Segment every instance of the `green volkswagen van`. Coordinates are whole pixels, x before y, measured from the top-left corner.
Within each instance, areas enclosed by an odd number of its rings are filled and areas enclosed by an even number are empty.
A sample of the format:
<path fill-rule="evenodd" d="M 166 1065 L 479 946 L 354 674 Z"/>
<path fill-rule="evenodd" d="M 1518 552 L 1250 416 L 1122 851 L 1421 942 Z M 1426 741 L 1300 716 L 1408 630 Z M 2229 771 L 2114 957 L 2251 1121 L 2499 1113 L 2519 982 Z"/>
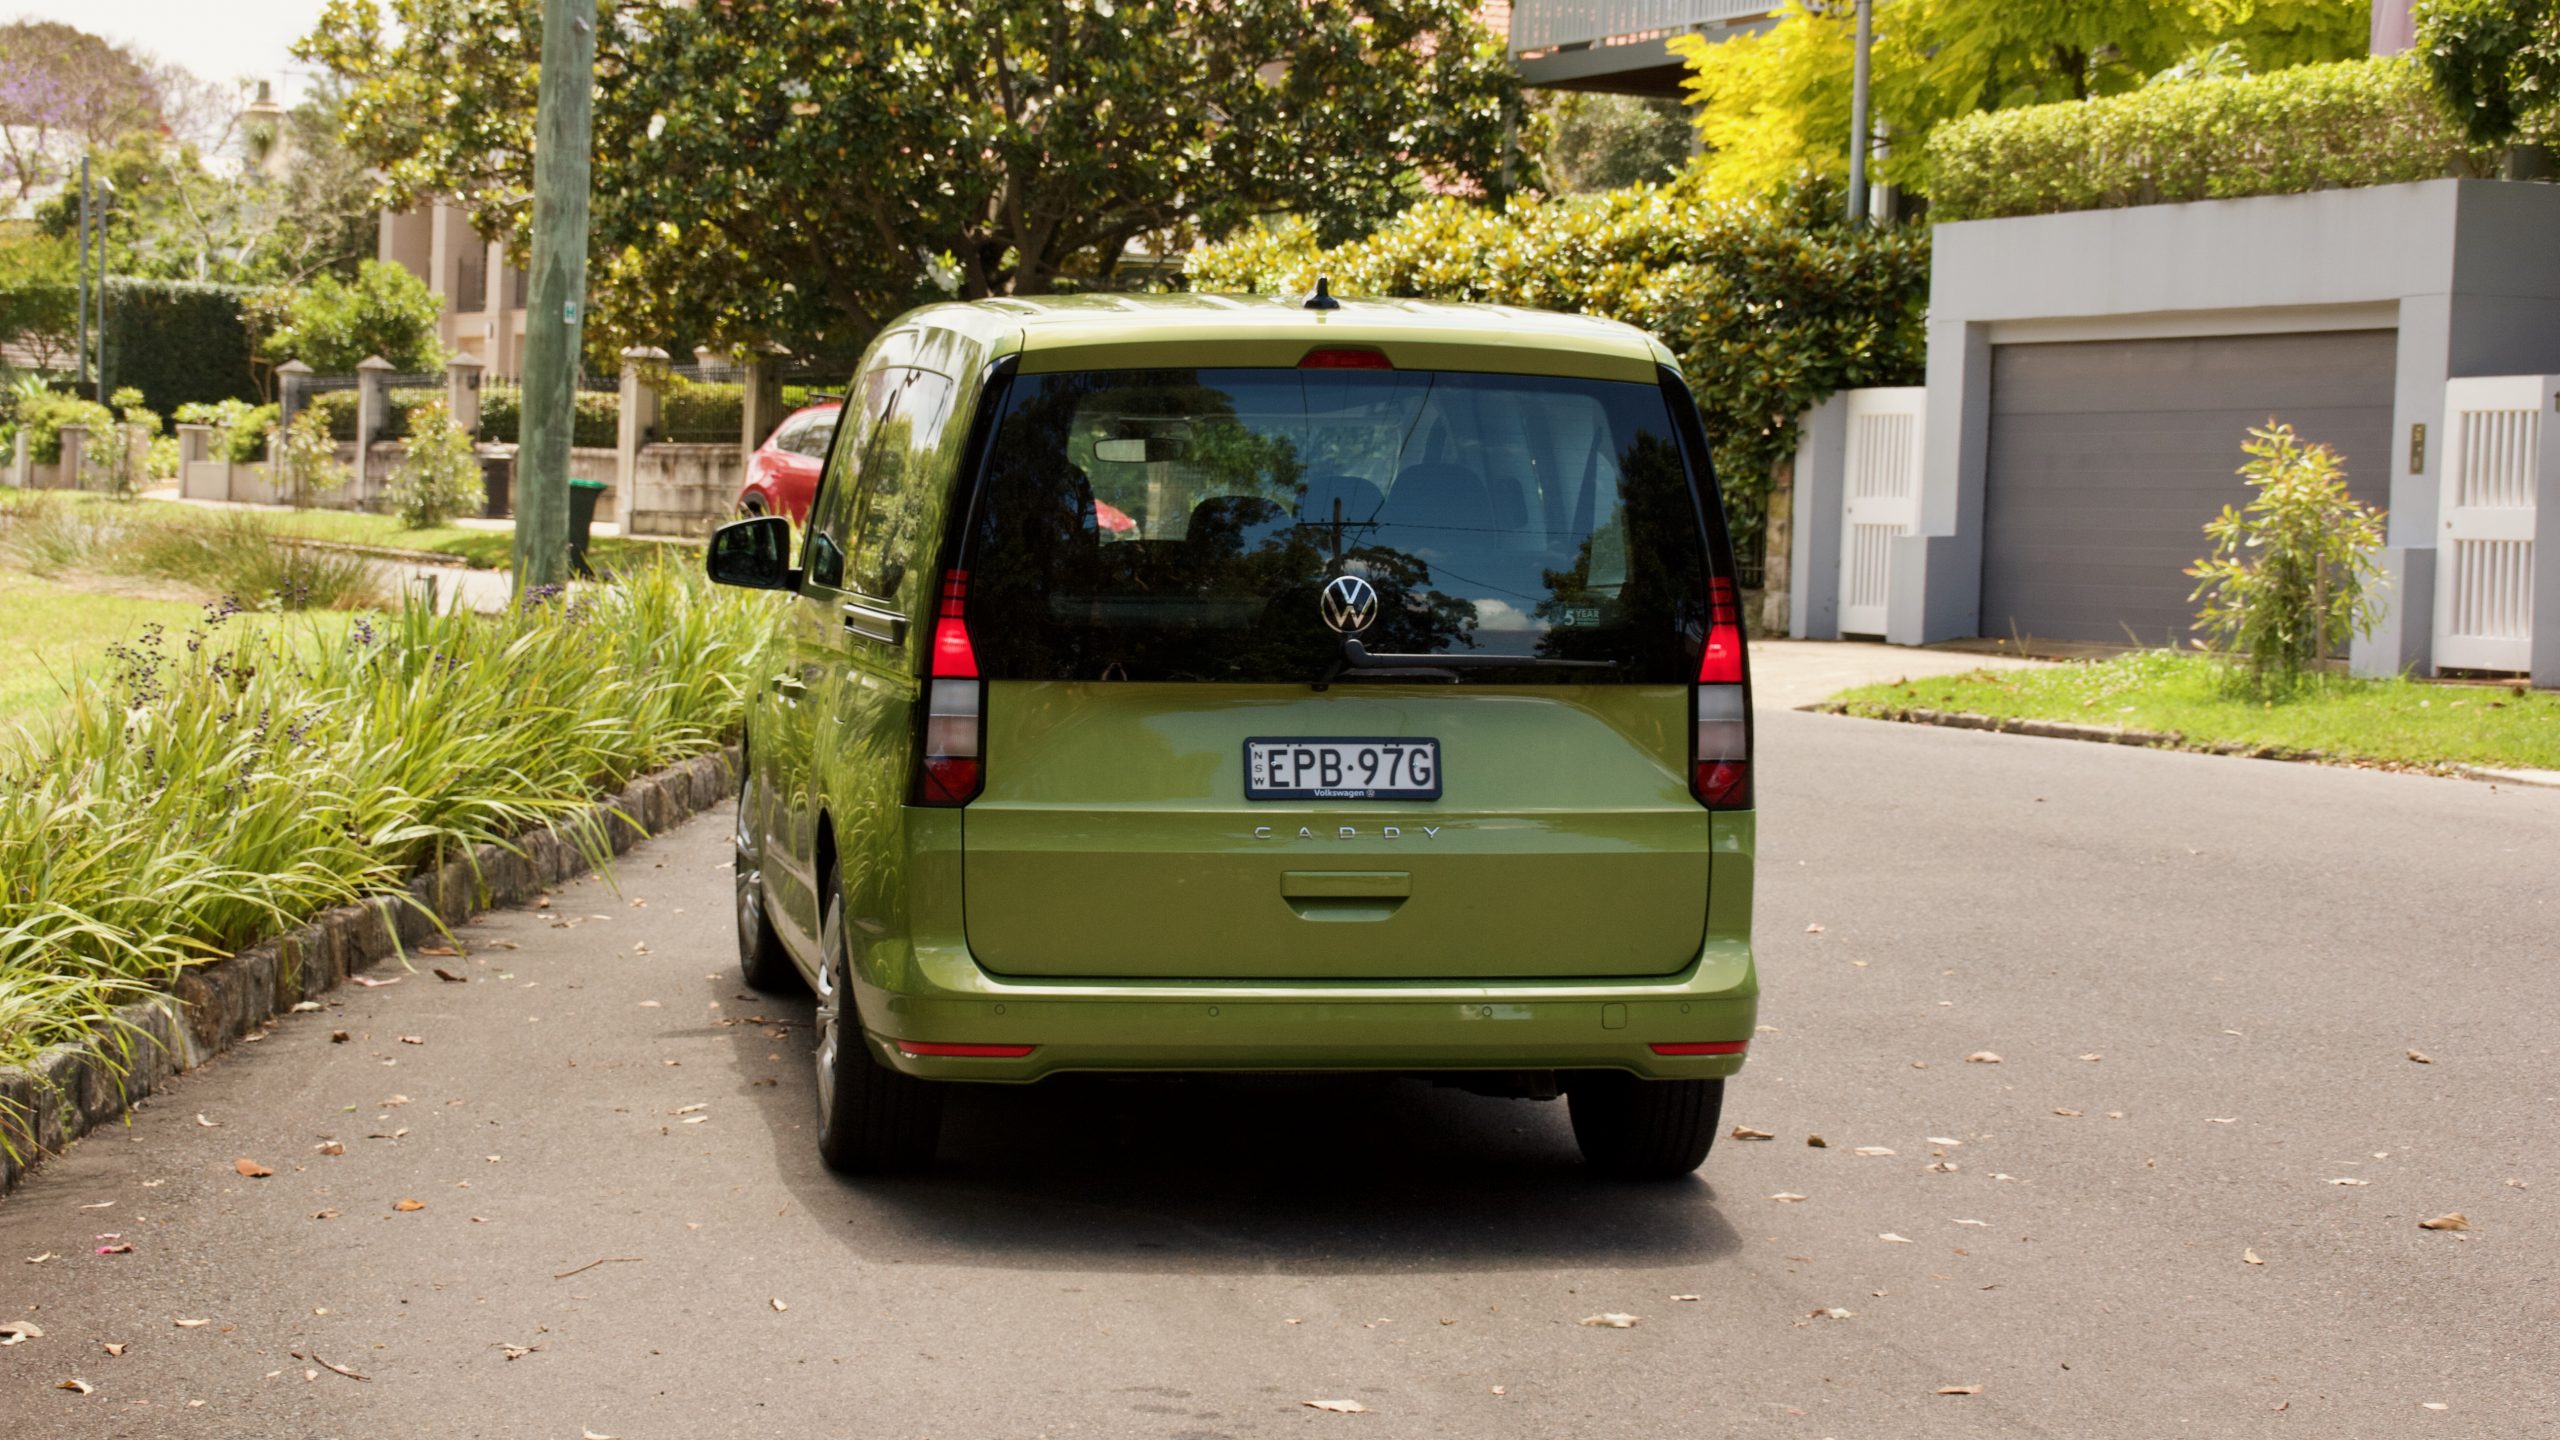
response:
<path fill-rule="evenodd" d="M 1752 726 L 1734 567 L 1697 409 L 1663 345 L 1620 323 L 1495 307 L 1337 300 L 1097 296 L 934 305 L 895 321 L 862 360 L 797 555 L 786 519 L 744 519 L 715 533 L 707 557 L 715 581 L 784 592 L 778 640 L 751 707 L 736 835 L 736 920 L 746 981 L 815 991 L 820 1149 L 838 1169 L 875 1172 L 928 1162 L 950 1085 L 1033 1082 L 1060 1072 L 1367 1071 L 1418 1074 L 1495 1094 L 1567 1100 L 1576 1140 L 1595 1170 L 1625 1177 L 1685 1176 L 1702 1162 L 1754 1030 Z"/>

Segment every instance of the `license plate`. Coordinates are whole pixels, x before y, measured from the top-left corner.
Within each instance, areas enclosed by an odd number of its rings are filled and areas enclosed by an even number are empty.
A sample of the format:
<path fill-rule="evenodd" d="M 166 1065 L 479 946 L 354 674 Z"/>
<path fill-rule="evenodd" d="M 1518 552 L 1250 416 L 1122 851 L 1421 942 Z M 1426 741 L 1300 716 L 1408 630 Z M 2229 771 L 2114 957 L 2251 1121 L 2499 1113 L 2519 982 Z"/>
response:
<path fill-rule="evenodd" d="M 1437 800 L 1441 794 L 1440 756 L 1436 739 L 1384 738 L 1256 739 L 1245 742 L 1246 798 L 1250 800 Z"/>

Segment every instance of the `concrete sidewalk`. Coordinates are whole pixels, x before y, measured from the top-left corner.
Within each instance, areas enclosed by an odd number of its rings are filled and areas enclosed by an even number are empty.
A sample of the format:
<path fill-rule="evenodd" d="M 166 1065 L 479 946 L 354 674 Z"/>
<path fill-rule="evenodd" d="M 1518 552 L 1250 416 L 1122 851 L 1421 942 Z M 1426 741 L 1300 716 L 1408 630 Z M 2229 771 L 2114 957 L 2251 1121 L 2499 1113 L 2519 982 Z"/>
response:
<path fill-rule="evenodd" d="M 1758 706 L 1794 709 L 1815 704 L 1844 689 L 1912 677 L 1954 674 L 1979 669 L 2024 669 L 2048 663 L 2011 656 L 1961 652 L 1863 642 L 1766 639 L 1749 641 L 1748 651 L 1754 700 Z"/>

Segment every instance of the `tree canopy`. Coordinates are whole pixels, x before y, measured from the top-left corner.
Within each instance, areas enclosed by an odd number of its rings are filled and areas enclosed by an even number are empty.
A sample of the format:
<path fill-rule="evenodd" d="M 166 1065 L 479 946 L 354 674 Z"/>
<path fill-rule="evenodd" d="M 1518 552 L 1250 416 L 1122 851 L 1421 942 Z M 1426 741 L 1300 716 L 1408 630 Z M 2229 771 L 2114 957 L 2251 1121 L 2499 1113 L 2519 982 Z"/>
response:
<path fill-rule="evenodd" d="M 1336 240 L 1368 230 L 1431 189 L 1499 194 L 1518 85 L 1466 0 L 971 0 L 875 5 L 813 0 L 703 0 L 693 6 L 622 0 L 599 22 L 591 308 L 599 340 L 700 336 L 724 344 L 846 345 L 918 298 L 1032 293 L 1114 282 L 1128 244 L 1145 236 L 1224 231 L 1256 214 L 1299 214 Z M 298 52 L 347 78 L 352 147 L 387 174 L 395 203 L 459 196 L 481 229 L 522 251 L 529 210 L 539 16 L 534 0 L 387 0 L 333 0 Z"/>
<path fill-rule="evenodd" d="M 2473 142 L 2499 145 L 2515 139 L 2538 117 L 2560 115 L 2560 4 L 2552 0 L 2428 0 L 2416 10 L 2417 46 L 2439 93 Z"/>
<path fill-rule="evenodd" d="M 145 63 L 128 51 L 67 24 L 23 20 L 0 26 L 0 183 L 14 199 L 23 201 L 39 188 L 62 178 L 64 157 L 159 121 L 161 92 Z"/>
<path fill-rule="evenodd" d="M 1887 151 L 1877 167 L 1881 179 L 1926 190 L 1926 135 L 1938 125 L 1965 113 L 2123 93 L 2160 76 L 2270 69 L 2362 55 L 2369 41 L 2367 0 L 1885 0 L 1876 6 L 1873 63 L 1874 116 Z M 1777 194 L 1809 170 L 1835 180 L 1846 176 L 1855 26 L 1849 0 L 1787 0 L 1777 24 L 1765 33 L 1711 43 L 1695 36 L 1673 42 L 1692 68 L 1687 84 L 1706 152 L 1700 163 L 1710 193 L 1732 196 Z"/>

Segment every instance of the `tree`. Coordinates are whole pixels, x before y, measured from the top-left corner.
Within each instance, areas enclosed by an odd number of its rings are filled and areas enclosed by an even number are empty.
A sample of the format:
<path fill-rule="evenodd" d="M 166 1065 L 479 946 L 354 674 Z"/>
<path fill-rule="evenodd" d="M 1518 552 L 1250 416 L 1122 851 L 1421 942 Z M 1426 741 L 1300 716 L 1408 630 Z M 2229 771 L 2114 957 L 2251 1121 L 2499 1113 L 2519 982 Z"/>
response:
<path fill-rule="evenodd" d="M 1031 294 L 1113 282 L 1126 245 L 1141 236 L 1227 229 L 1258 213 L 1302 213 L 1333 239 L 1363 232 L 1434 186 L 1497 192 L 1517 81 L 1464 0 L 983 0 L 847 5 L 824 0 L 706 0 L 695 5 L 621 3 L 601 24 L 596 122 L 594 327 L 599 340 L 699 335 L 720 343 L 851 344 L 919 297 Z M 350 141 L 388 176 L 393 203 L 459 195 L 482 230 L 521 248 L 527 213 L 537 15 L 529 0 L 391 0 L 391 27 L 378 0 L 333 0 L 299 53 L 348 79 Z"/>
<path fill-rule="evenodd" d="M 23 222 L 0 223 L 0 335 L 30 352 L 40 370 L 67 365 L 76 342 L 77 259 L 69 242 L 45 235 Z"/>
<path fill-rule="evenodd" d="M 1881 179 L 1926 191 L 1926 133 L 1964 113 L 2119 94 L 2215 45 L 2228 45 L 2217 64 L 2244 63 L 2257 71 L 2361 55 L 2367 46 L 2368 7 L 2357 0 L 1880 0 L 1875 15 L 1874 94 L 1876 119 L 1889 150 L 1876 169 Z M 1691 36 L 1672 42 L 1693 71 L 1686 83 L 1707 153 L 1700 163 L 1710 192 L 1724 196 L 1775 195 L 1808 170 L 1836 180 L 1847 175 L 1854 30 L 1851 0 L 1790 0 L 1766 33 L 1717 42 Z"/>
<path fill-rule="evenodd" d="M 2550 0 L 2428 0 L 2415 11 L 2417 45 L 2433 83 L 2472 141 L 2486 146 L 2513 142 L 2536 112 L 2560 112 L 2560 4 Z"/>
<path fill-rule="evenodd" d="M 20 21 L 0 26 L 0 180 L 20 202 L 67 174 L 64 157 L 158 122 L 159 96 L 149 71 L 132 53 L 69 25 L 52 22 Z"/>
<path fill-rule="evenodd" d="M 433 370 L 445 360 L 438 327 L 442 304 L 423 281 L 398 264 L 365 260 L 352 284 L 324 273 L 301 287 L 276 287 L 252 297 L 245 310 L 258 356 L 271 364 L 297 359 L 323 374 L 351 374 L 362 361 L 377 354 L 402 372 L 419 373 Z"/>
<path fill-rule="evenodd" d="M 1690 156 L 1692 126 L 1676 100 L 1560 91 L 1543 105 L 1546 133 L 1539 153 L 1546 186 L 1559 194 L 1595 193 L 1645 181 L 1662 181 L 1679 172 Z"/>

